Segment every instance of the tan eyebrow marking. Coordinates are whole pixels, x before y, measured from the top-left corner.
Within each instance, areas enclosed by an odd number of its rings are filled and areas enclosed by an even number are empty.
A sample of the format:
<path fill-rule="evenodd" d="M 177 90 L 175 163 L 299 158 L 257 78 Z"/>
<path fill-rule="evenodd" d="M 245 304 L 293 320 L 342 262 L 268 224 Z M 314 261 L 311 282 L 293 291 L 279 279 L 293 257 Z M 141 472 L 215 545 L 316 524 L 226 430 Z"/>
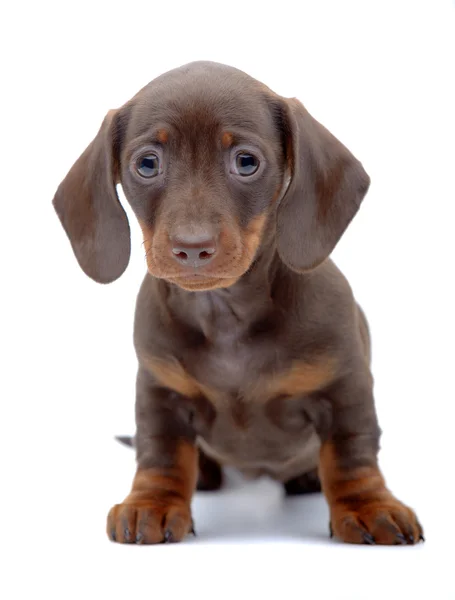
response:
<path fill-rule="evenodd" d="M 227 148 L 231 147 L 234 141 L 234 137 L 232 133 L 228 132 L 224 132 L 222 136 L 222 144 L 224 148 Z"/>
<path fill-rule="evenodd" d="M 164 144 L 165 143 L 167 142 L 169 138 L 169 134 L 167 130 L 163 129 L 160 129 L 157 134 L 157 138 L 159 142 Z"/>

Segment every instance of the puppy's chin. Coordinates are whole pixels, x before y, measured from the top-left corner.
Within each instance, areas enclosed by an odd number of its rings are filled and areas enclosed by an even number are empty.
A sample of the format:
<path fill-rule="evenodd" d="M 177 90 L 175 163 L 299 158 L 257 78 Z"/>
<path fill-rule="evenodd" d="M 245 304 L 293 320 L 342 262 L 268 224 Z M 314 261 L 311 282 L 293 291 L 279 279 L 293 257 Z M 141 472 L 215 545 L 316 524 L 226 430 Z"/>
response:
<path fill-rule="evenodd" d="M 230 278 L 222 277 L 217 278 L 213 277 L 196 276 L 194 277 L 184 277 L 166 278 L 167 281 L 187 291 L 196 292 L 201 292 L 230 287 L 239 280 L 237 277 Z"/>
<path fill-rule="evenodd" d="M 198 292 L 208 291 L 218 289 L 228 288 L 235 284 L 244 273 L 234 276 L 230 276 L 224 275 L 222 276 L 198 274 L 176 275 L 168 276 L 159 272 L 157 269 L 148 267 L 148 272 L 155 278 L 160 279 L 177 286 L 187 291 Z"/>

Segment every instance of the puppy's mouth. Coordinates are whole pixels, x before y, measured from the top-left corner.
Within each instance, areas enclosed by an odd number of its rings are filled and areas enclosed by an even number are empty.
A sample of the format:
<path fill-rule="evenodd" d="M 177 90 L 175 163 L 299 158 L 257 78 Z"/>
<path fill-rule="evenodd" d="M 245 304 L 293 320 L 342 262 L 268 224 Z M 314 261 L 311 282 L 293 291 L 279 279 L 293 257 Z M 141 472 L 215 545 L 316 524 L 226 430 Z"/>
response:
<path fill-rule="evenodd" d="M 239 279 L 247 269 L 250 261 L 244 261 L 249 263 L 244 265 L 242 260 L 230 261 L 216 265 L 205 266 L 192 268 L 191 267 L 177 268 L 166 261 L 153 260 L 148 256 L 147 265 L 149 273 L 153 276 L 190 291 L 205 291 L 220 288 L 225 288 L 229 287 Z"/>

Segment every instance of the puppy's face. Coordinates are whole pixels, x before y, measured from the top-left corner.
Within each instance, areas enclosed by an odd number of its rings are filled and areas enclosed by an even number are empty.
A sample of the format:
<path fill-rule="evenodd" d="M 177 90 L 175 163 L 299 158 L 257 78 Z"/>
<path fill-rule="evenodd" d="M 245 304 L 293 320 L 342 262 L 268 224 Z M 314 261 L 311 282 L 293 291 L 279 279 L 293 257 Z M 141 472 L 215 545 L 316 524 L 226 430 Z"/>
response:
<path fill-rule="evenodd" d="M 346 148 L 308 113 L 298 101 L 282 98 L 260 83 L 237 69 L 214 63 L 200 62 L 181 67 L 154 80 L 121 108 L 108 113 L 97 135 L 70 170 L 54 196 L 54 205 L 82 269 L 97 282 L 108 283 L 118 278 L 127 267 L 130 251 L 129 224 L 116 193 L 116 184 L 120 182 L 143 231 L 148 268 L 151 274 L 192 291 L 231 286 L 247 271 L 265 242 L 275 246 L 283 262 L 294 271 L 303 272 L 316 267 L 327 258 L 357 211 L 369 185 L 369 179 L 362 166 Z"/>
<path fill-rule="evenodd" d="M 151 274 L 169 281 L 189 290 L 203 290 L 229 286 L 245 273 L 250 266 L 260 246 L 268 218 L 283 186 L 285 157 L 279 123 L 272 114 L 273 105 L 263 87 L 250 79 L 228 71 L 211 78 L 201 68 L 181 72 L 178 77 L 167 75 L 154 82 L 139 94 L 126 109 L 127 125 L 120 154 L 120 175 L 122 186 L 142 228 L 148 268 Z"/>

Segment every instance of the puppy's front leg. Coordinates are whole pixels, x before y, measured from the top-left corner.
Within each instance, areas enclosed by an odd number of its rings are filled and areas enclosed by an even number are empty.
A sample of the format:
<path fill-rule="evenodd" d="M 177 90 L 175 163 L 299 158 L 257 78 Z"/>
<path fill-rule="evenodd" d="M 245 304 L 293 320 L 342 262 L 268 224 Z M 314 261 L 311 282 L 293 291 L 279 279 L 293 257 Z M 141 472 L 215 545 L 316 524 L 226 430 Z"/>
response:
<path fill-rule="evenodd" d="M 371 378 L 366 373 L 363 382 L 359 381 L 358 373 L 340 384 L 333 397 L 333 422 L 331 432 L 323 442 L 321 449 L 319 470 L 323 491 L 330 506 L 331 533 L 347 543 L 387 544 L 413 544 L 423 540 L 423 531 L 413 511 L 394 497 L 387 488 L 377 462 L 377 457 L 379 446 L 379 430 L 374 405 Z"/>
<path fill-rule="evenodd" d="M 191 428 L 179 416 L 173 401 L 173 393 L 155 385 L 148 373 L 140 369 L 137 381 L 136 417 L 137 425 L 136 443 L 137 451 L 137 470 L 130 493 L 121 504 L 115 505 L 109 513 L 107 523 L 107 533 L 110 539 L 122 543 L 138 543 L 149 544 L 180 541 L 193 529 L 190 505 L 193 492 L 196 484 L 198 457 Z"/>

